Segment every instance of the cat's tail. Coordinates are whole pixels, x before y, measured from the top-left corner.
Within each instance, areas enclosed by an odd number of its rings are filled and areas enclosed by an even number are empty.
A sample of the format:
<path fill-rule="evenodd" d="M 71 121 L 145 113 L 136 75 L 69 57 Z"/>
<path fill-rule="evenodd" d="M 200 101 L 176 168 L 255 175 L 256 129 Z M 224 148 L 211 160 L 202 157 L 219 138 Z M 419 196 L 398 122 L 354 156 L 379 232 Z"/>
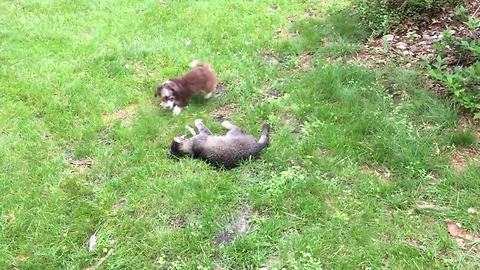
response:
<path fill-rule="evenodd" d="M 262 134 L 258 141 L 258 151 L 262 150 L 263 149 L 269 145 L 269 137 L 270 125 L 266 123 L 265 123 L 262 128 Z"/>

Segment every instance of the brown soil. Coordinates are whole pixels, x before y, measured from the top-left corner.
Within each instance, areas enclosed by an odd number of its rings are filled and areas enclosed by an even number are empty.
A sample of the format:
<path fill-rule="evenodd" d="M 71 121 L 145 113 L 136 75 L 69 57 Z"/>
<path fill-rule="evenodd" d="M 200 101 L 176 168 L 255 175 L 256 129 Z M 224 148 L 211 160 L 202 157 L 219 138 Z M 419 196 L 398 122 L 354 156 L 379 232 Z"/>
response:
<path fill-rule="evenodd" d="M 464 23 L 455 18 L 455 8 L 447 6 L 434 17 L 428 17 L 421 21 L 412 19 L 405 22 L 385 36 L 370 40 L 358 54 L 347 60 L 356 62 L 361 65 L 374 66 L 382 65 L 394 61 L 402 63 L 408 68 L 412 63 L 417 63 L 421 61 L 432 61 L 436 56 L 433 47 L 436 42 L 440 41 L 443 37 L 443 32 L 448 29 L 453 30 L 453 35 L 454 39 L 476 39 L 480 38 L 480 31 L 472 32 L 468 28 Z M 472 16 L 480 5 L 471 0 L 464 1 L 470 15 Z M 452 64 L 459 65 L 458 61 L 452 58 Z M 478 18 L 480 14 L 477 12 L 474 16 Z"/>
<path fill-rule="evenodd" d="M 186 226 L 186 221 L 185 217 L 180 215 L 181 216 L 177 216 L 171 219 L 168 224 L 170 228 L 179 228 L 184 229 Z"/>
<path fill-rule="evenodd" d="M 390 172 L 387 168 L 381 167 L 375 167 L 368 165 L 364 165 L 362 168 L 363 171 L 367 173 L 375 175 L 381 179 L 382 181 L 387 182 L 390 178 L 391 174 Z"/>
<path fill-rule="evenodd" d="M 109 124 L 113 122 L 118 120 L 122 122 L 122 124 L 127 125 L 131 124 L 133 117 L 138 110 L 138 104 L 132 104 L 111 114 L 104 114 L 101 116 L 102 120 L 105 124 Z"/>
<path fill-rule="evenodd" d="M 231 243 L 237 236 L 241 236 L 247 234 L 251 227 L 251 223 L 249 219 L 255 214 L 253 208 L 247 205 L 237 211 L 237 218 L 232 223 L 228 224 L 225 228 L 221 233 L 217 235 L 213 241 L 214 245 L 218 246 L 223 245 L 227 245 Z"/>
<path fill-rule="evenodd" d="M 480 152 L 477 148 L 473 147 L 469 147 L 471 148 L 462 148 L 455 151 L 453 153 L 450 157 L 450 162 L 453 166 L 457 172 L 461 172 L 465 170 L 466 167 L 469 162 L 475 162 L 479 163 L 480 161 Z"/>
<path fill-rule="evenodd" d="M 231 104 L 220 107 L 218 108 L 213 112 L 213 116 L 215 120 L 222 121 L 228 119 L 230 119 L 235 112 L 235 109 L 233 105 Z"/>

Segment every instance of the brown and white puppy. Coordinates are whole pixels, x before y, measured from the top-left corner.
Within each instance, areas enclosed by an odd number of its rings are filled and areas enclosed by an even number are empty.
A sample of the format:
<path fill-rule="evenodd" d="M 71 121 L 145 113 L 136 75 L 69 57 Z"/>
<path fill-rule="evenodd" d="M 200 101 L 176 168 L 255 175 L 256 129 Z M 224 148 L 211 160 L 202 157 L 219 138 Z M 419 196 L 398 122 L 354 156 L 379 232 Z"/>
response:
<path fill-rule="evenodd" d="M 166 109 L 173 109 L 173 114 L 178 115 L 192 97 L 200 92 L 204 93 L 206 98 L 210 98 L 218 82 L 217 77 L 209 64 L 196 61 L 194 61 L 189 65 L 193 68 L 191 71 L 180 77 L 168 80 L 162 84 L 158 86 L 154 97 L 160 96 L 162 100 L 162 106 Z"/>

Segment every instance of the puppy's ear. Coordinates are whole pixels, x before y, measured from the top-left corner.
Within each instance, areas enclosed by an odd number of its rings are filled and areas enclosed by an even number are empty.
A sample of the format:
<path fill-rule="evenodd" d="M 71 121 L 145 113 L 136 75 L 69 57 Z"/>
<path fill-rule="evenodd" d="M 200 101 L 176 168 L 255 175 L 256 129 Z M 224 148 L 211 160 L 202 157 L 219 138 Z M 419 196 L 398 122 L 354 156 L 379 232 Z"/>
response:
<path fill-rule="evenodd" d="M 163 85 L 159 85 L 161 86 L 158 86 L 155 92 L 154 97 L 157 97 L 161 95 L 161 90 L 163 87 Z"/>
<path fill-rule="evenodd" d="M 167 86 L 174 91 L 177 91 L 178 90 L 178 86 L 175 82 L 171 81 L 167 81 L 169 82 L 166 82 L 166 86 Z"/>

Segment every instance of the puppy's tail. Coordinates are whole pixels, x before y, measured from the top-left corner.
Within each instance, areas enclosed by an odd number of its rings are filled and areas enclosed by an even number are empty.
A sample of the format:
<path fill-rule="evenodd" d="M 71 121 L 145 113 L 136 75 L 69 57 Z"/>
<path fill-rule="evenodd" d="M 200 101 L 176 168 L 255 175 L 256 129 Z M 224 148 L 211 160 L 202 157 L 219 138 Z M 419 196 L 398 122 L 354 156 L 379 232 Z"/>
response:
<path fill-rule="evenodd" d="M 204 65 L 198 60 L 193 60 L 193 61 L 189 63 L 189 67 L 192 68 L 202 65 Z"/>
<path fill-rule="evenodd" d="M 189 67 L 192 68 L 199 67 L 204 68 L 212 72 L 213 72 L 211 65 L 207 63 L 202 62 L 198 60 L 193 60 L 193 61 L 189 63 Z"/>
<path fill-rule="evenodd" d="M 266 123 L 265 123 L 262 128 L 262 134 L 259 140 L 258 141 L 258 151 L 259 151 L 263 149 L 269 145 L 269 137 L 270 125 Z"/>

